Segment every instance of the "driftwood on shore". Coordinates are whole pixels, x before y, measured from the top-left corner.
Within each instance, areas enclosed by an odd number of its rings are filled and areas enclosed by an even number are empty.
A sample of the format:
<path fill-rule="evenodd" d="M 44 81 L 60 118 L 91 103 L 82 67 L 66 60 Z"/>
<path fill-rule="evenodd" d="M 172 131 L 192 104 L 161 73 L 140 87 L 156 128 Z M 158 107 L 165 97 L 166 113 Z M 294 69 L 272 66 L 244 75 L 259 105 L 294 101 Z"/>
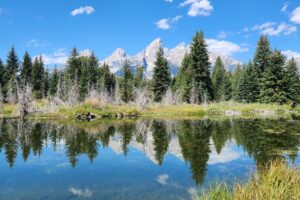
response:
<path fill-rule="evenodd" d="M 89 112 L 85 114 L 80 114 L 76 116 L 76 119 L 83 121 L 90 121 L 96 118 L 96 115 L 92 113 Z"/>

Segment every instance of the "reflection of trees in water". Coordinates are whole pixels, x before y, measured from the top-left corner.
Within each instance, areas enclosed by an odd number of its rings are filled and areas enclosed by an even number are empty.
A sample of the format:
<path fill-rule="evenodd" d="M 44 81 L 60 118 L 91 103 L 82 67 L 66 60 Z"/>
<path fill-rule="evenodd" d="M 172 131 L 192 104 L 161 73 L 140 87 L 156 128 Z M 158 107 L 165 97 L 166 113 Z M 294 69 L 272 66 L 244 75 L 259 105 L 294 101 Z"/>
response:
<path fill-rule="evenodd" d="M 100 124 L 90 129 L 84 129 L 71 125 L 63 125 L 49 122 L 45 123 L 37 122 L 2 119 L 0 122 L 0 151 L 4 152 L 8 165 L 13 167 L 19 149 L 25 162 L 31 153 L 36 156 L 41 156 L 46 145 L 50 143 L 53 150 L 63 150 L 67 156 L 71 165 L 76 166 L 79 155 L 87 155 L 91 162 L 97 157 L 100 143 L 104 148 L 110 146 L 110 140 L 117 134 L 117 140 L 120 144 L 120 148 L 126 156 L 130 145 L 138 147 L 145 152 L 146 155 L 156 160 L 157 164 L 162 165 L 165 155 L 169 152 L 181 152 L 183 157 L 190 165 L 190 169 L 194 180 L 199 184 L 203 182 L 206 172 L 207 164 L 211 150 L 210 142 L 212 141 L 218 154 L 220 154 L 227 142 L 233 140 L 247 152 L 256 162 L 257 166 L 262 166 L 271 160 L 281 158 L 288 156 L 291 160 L 295 160 L 297 156 L 297 152 L 300 146 L 300 138 L 299 133 L 300 127 L 300 123 L 296 121 L 261 119 L 263 120 L 247 119 L 221 120 L 216 121 L 207 119 L 191 121 L 191 120 L 174 121 L 154 120 L 140 120 L 136 122 L 124 122 Z M 169 147 L 170 142 L 173 138 L 178 139 L 179 145 L 175 142 Z"/>
<path fill-rule="evenodd" d="M 160 121 L 154 120 L 151 128 L 154 141 L 153 142 L 155 154 L 155 158 L 159 165 L 162 165 L 164 158 L 165 154 L 167 153 L 169 142 L 169 136 L 167 132 L 166 124 L 162 121 Z"/>
<path fill-rule="evenodd" d="M 212 124 L 210 120 L 202 120 L 200 121 L 185 121 L 181 122 L 181 125 L 178 131 L 179 142 L 182 149 L 182 153 L 186 161 L 190 162 L 190 168 L 194 179 L 197 184 L 202 184 L 207 168 L 207 162 L 209 158 L 210 148 L 210 143 L 209 143 L 211 132 Z"/>

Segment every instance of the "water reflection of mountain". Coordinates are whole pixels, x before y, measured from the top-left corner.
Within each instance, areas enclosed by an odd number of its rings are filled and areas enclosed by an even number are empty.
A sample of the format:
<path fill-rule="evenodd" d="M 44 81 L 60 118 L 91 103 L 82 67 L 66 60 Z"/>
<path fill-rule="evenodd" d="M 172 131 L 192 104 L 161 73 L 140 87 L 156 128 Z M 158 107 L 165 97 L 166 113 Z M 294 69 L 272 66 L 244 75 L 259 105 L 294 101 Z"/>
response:
<path fill-rule="evenodd" d="M 112 149 L 116 153 L 125 155 L 130 154 L 129 147 L 134 148 L 144 153 L 147 158 L 157 165 L 163 165 L 164 159 L 167 154 L 175 156 L 179 159 L 188 163 L 194 180 L 197 184 L 201 184 L 205 176 L 208 164 L 224 163 L 237 159 L 240 155 L 236 152 L 230 149 L 230 144 L 235 143 L 244 149 L 245 152 L 255 161 L 258 166 L 263 165 L 270 160 L 280 158 L 290 158 L 292 161 L 296 159 L 298 150 L 300 146 L 300 136 L 299 134 L 300 122 L 296 121 L 276 120 L 239 119 L 214 121 L 208 119 L 193 121 L 186 120 L 178 121 L 142 120 L 135 122 L 125 122 L 97 124 L 91 128 L 87 128 L 83 129 L 73 125 L 62 125 L 58 123 L 48 123 L 2 119 L 0 131 L 0 152 L 6 157 L 6 161 L 12 168 L 18 153 L 20 151 L 25 162 L 30 154 L 38 156 L 42 156 L 44 147 L 49 144 L 55 150 L 63 151 L 67 156 L 71 165 L 75 167 L 78 161 L 79 155 L 85 154 L 92 162 L 97 156 L 101 146 Z"/>

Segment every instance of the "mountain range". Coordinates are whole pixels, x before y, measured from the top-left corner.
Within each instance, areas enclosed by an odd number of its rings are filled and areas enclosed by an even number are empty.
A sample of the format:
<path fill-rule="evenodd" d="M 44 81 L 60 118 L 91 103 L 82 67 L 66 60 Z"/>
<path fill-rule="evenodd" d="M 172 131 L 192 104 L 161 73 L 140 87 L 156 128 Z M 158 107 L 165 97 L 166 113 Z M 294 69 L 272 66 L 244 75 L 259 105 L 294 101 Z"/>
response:
<path fill-rule="evenodd" d="M 164 47 L 161 39 L 158 38 L 153 41 L 143 50 L 135 55 L 131 56 L 126 53 L 124 49 L 120 48 L 116 49 L 110 56 L 100 62 L 100 64 L 107 63 L 110 67 L 111 72 L 117 74 L 121 74 L 123 64 L 127 60 L 130 66 L 135 70 L 137 67 L 144 66 L 145 70 L 146 77 L 150 78 L 152 75 L 156 58 L 156 53 L 161 45 L 164 49 L 165 56 L 168 60 L 172 75 L 176 75 L 183 59 L 185 54 L 190 52 L 190 48 L 188 44 L 182 43 L 173 48 L 168 48 Z M 213 66 L 217 57 L 220 56 L 223 62 L 226 69 L 232 71 L 239 62 L 239 61 L 230 56 L 222 54 L 221 52 L 209 52 L 210 61 Z"/>

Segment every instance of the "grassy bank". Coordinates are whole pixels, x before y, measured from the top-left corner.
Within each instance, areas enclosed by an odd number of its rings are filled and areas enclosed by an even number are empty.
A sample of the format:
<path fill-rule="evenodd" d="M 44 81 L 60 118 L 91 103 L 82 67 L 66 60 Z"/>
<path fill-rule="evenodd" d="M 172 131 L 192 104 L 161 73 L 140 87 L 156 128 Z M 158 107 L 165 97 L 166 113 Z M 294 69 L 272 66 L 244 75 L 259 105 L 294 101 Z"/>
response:
<path fill-rule="evenodd" d="M 131 118 L 141 116 L 168 116 L 181 117 L 194 116 L 198 117 L 207 116 L 263 116 L 286 115 L 293 113 L 300 113 L 300 107 L 292 108 L 288 105 L 264 104 L 245 104 L 233 102 L 227 102 L 196 105 L 183 104 L 177 105 L 169 105 L 153 104 L 146 109 L 142 109 L 132 104 L 122 105 L 103 105 L 91 102 L 87 102 L 74 106 L 58 106 L 54 107 L 49 105 L 46 101 L 35 102 L 35 110 L 30 116 L 47 117 L 74 118 L 76 115 L 89 112 L 96 114 L 100 118 Z M 1 117 L 18 117 L 18 105 L 4 104 L 1 113 Z"/>
<path fill-rule="evenodd" d="M 271 164 L 268 169 L 262 169 L 258 175 L 252 177 L 246 184 L 242 184 L 236 183 L 231 192 L 225 184 L 220 184 L 212 187 L 208 192 L 201 195 L 195 197 L 194 199 L 201 200 L 296 200 L 300 199 L 300 172 L 299 168 L 288 167 L 285 163 L 279 162 L 278 161 Z"/>

